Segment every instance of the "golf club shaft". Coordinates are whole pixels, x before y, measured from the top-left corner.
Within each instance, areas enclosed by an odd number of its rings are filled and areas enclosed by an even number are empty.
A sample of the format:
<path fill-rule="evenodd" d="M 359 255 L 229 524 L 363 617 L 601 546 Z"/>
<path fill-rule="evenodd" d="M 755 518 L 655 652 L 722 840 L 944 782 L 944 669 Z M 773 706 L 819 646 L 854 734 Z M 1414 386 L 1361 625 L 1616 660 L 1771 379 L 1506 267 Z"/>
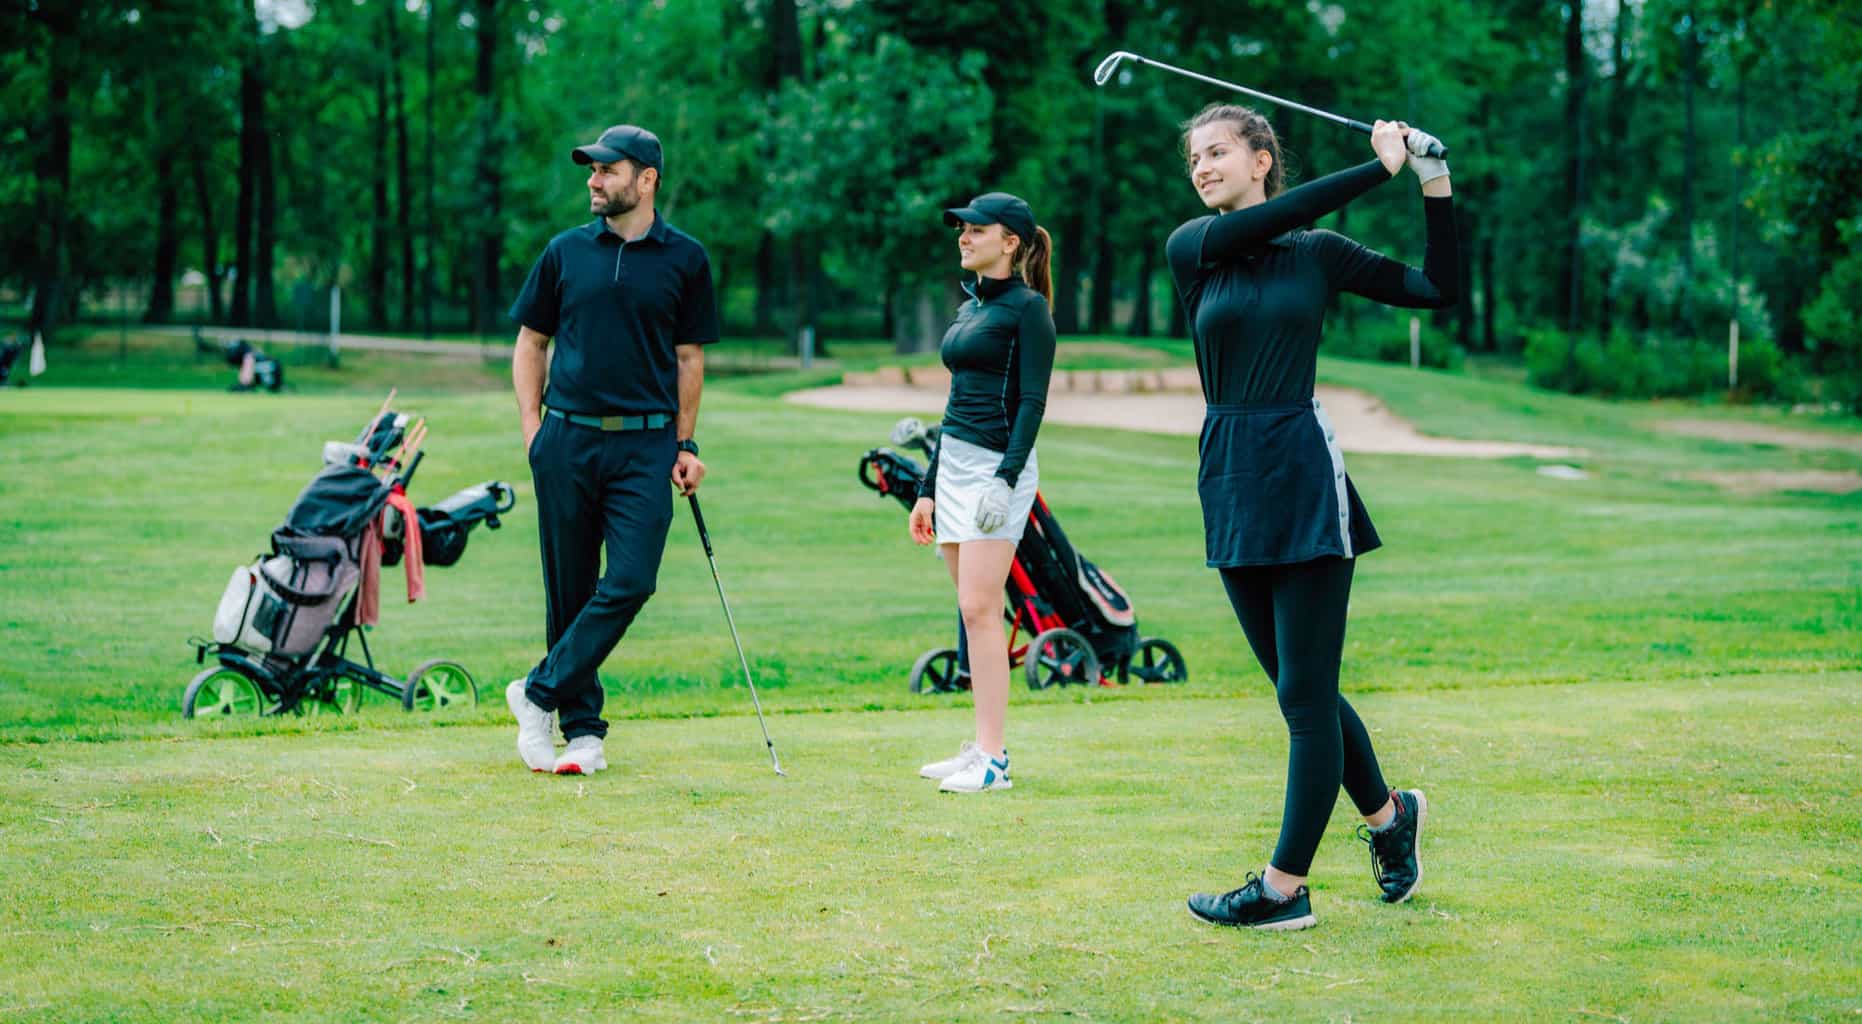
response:
<path fill-rule="evenodd" d="M 1286 108 L 1310 114 L 1368 134 L 1374 131 L 1372 124 L 1346 117 L 1237 84 L 1202 74 L 1126 51 L 1119 51 L 1107 57 L 1095 72 L 1095 83 L 1102 85 L 1109 80 L 1119 61 L 1130 60 L 1145 64 L 1208 84 L 1231 90 Z M 1427 155 L 1440 158 L 1445 156 L 1445 146 L 1438 143 L 1431 146 Z"/>
<path fill-rule="evenodd" d="M 721 581 L 716 565 L 714 552 L 696 495 L 692 493 L 687 495 L 696 526 L 707 558 L 727 621 L 753 701 L 761 730 L 771 757 L 773 768 L 777 774 L 786 776 L 773 745 L 747 661 Z"/>

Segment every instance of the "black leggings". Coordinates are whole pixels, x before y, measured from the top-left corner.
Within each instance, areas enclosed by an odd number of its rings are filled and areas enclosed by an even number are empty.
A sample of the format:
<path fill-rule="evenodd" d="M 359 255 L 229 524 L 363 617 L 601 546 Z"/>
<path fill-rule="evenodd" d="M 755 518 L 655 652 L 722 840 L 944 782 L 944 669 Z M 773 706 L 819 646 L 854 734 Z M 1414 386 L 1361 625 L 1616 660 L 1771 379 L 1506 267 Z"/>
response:
<path fill-rule="evenodd" d="M 1339 693 L 1338 680 L 1354 560 L 1328 557 L 1302 563 L 1226 568 L 1220 572 L 1233 607 L 1255 655 L 1273 683 L 1291 739 L 1282 826 L 1271 866 L 1289 874 L 1306 876 L 1342 784 L 1360 813 L 1366 816 L 1382 808 L 1390 797 L 1364 724 Z"/>

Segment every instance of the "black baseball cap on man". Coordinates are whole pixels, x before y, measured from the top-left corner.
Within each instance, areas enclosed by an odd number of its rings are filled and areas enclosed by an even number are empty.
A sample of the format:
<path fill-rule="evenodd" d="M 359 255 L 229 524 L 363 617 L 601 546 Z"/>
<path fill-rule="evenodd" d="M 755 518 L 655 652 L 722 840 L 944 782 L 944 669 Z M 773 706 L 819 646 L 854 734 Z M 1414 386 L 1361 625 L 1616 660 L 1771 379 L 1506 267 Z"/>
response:
<path fill-rule="evenodd" d="M 1030 244 L 1035 240 L 1036 220 L 1029 205 L 1019 197 L 1003 192 L 993 192 L 974 197 L 966 207 L 946 209 L 943 222 L 953 227 L 962 222 L 980 225 L 999 223 L 1022 239 L 1025 244 Z"/>
<path fill-rule="evenodd" d="M 630 158 L 647 167 L 651 167 L 663 175 L 663 158 L 660 140 L 652 132 L 634 125 L 617 125 L 606 129 L 595 143 L 577 147 L 573 150 L 572 157 L 577 164 L 614 163 L 625 157 Z"/>

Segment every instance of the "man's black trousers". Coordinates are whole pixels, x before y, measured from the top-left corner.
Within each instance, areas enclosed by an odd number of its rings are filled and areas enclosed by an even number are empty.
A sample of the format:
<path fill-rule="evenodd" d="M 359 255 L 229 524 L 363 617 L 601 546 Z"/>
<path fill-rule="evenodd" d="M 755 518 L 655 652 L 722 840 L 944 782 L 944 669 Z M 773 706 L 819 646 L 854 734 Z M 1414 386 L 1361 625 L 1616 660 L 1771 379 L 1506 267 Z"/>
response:
<path fill-rule="evenodd" d="M 600 716 L 604 695 L 596 672 L 624 634 L 637 613 L 653 593 L 673 511 L 670 473 L 677 456 L 673 426 L 632 431 L 605 431 L 546 414 L 529 454 L 535 489 L 547 610 L 548 654 L 529 675 L 526 691 L 531 701 L 546 711 L 557 710 L 563 737 L 606 736 L 607 724 Z M 597 571 L 605 546 L 606 568 Z"/>

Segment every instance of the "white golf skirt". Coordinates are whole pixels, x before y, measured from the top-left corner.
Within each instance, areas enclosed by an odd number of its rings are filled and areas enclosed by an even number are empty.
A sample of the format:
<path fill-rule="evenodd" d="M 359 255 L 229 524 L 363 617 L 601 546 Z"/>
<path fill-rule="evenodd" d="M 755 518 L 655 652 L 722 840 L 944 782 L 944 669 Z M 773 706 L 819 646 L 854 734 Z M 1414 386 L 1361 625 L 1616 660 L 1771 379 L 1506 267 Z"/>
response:
<path fill-rule="evenodd" d="M 993 532 L 985 533 L 976 527 L 977 508 L 1003 459 L 1003 454 L 945 434 L 940 440 L 938 466 L 934 497 L 934 526 L 937 544 L 958 543 L 977 540 L 1003 540 L 1015 543 L 1021 538 L 1038 489 L 1038 465 L 1036 453 L 1032 450 L 1012 492 L 1007 521 Z"/>

